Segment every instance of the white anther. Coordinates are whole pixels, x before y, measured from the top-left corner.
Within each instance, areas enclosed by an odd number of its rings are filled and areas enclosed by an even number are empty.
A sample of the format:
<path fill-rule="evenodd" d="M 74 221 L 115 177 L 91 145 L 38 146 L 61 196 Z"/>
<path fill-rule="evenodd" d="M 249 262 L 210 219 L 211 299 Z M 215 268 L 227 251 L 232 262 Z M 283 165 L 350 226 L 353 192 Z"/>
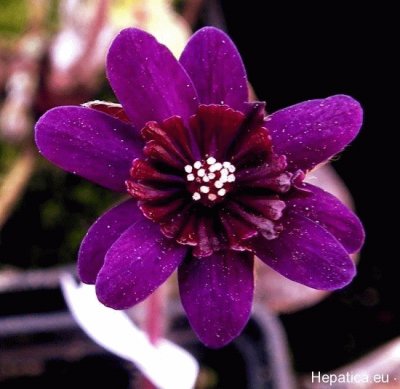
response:
<path fill-rule="evenodd" d="M 196 192 L 194 194 L 193 192 L 192 199 L 196 201 L 197 201 L 201 199 L 201 197 L 200 193 Z"/>
<path fill-rule="evenodd" d="M 223 196 L 226 194 L 226 190 L 222 188 L 223 189 L 219 189 L 217 193 L 218 193 L 218 195 L 222 197 Z"/>
<path fill-rule="evenodd" d="M 192 200 L 197 201 L 204 199 L 203 194 L 206 195 L 208 200 L 213 202 L 218 200 L 219 197 L 225 196 L 229 188 L 224 188 L 225 183 L 233 183 L 236 178 L 233 173 L 237 170 L 229 161 L 217 162 L 216 158 L 211 156 L 202 161 L 199 160 L 194 162 L 193 165 L 185 165 L 184 169 L 187 174 L 186 177 L 188 182 L 194 182 L 199 185 L 197 191 L 192 194 Z"/>
<path fill-rule="evenodd" d="M 214 157 L 210 157 L 207 159 L 207 163 L 210 165 L 212 165 L 216 163 L 216 159 Z"/>

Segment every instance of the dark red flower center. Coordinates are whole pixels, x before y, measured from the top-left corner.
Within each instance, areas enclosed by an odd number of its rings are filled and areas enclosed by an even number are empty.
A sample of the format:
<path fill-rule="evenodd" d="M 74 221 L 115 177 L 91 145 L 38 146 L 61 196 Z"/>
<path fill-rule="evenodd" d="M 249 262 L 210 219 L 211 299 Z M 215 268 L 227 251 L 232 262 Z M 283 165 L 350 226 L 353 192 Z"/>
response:
<path fill-rule="evenodd" d="M 163 234 L 179 243 L 194 246 L 193 255 L 200 257 L 205 257 L 220 249 L 249 250 L 248 240 L 260 233 L 267 239 L 276 239 L 283 227 L 279 221 L 285 206 L 282 196 L 291 190 L 294 180 L 302 179 L 301 173 L 294 174 L 286 170 L 287 165 L 285 157 L 274 154 L 268 130 L 264 126 L 264 112 L 261 106 L 246 114 L 241 113 L 223 105 L 201 105 L 197 113 L 190 118 L 187 126 L 180 117 L 172 117 L 160 123 L 150 122 L 142 129 L 142 135 L 146 143 L 144 149 L 145 159 L 138 159 L 133 162 L 130 172 L 130 179 L 126 181 L 128 193 L 137 200 L 140 208 L 146 217 L 160 224 Z"/>

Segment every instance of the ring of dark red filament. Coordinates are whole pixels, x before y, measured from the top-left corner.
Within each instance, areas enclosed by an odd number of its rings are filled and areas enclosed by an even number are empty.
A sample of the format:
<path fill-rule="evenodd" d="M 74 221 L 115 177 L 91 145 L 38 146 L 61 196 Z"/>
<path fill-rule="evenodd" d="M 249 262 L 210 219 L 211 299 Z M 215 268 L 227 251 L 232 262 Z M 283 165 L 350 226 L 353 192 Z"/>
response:
<path fill-rule="evenodd" d="M 294 173 L 287 171 L 286 157 L 273 152 L 272 141 L 268 131 L 264 124 L 264 109 L 261 103 L 246 114 L 236 111 L 225 105 L 200 105 L 197 113 L 190 118 L 187 127 L 179 116 L 170 117 L 161 123 L 150 122 L 140 131 L 145 142 L 144 153 L 145 159 L 134 159 L 130 172 L 130 179 L 126 180 L 127 192 L 137 200 L 140 208 L 146 217 L 160 224 L 162 233 L 169 238 L 175 239 L 178 243 L 193 246 L 193 255 L 197 257 L 206 257 L 219 250 L 229 249 L 242 251 L 251 249 L 251 239 L 259 234 L 269 240 L 277 238 L 283 227 L 281 220 L 285 206 L 283 198 L 303 177 L 302 172 Z M 211 206 L 192 200 L 192 193 L 189 189 L 184 168 L 198 160 L 204 160 L 212 155 L 219 162 L 228 161 L 236 167 L 235 178 L 223 200 Z"/>

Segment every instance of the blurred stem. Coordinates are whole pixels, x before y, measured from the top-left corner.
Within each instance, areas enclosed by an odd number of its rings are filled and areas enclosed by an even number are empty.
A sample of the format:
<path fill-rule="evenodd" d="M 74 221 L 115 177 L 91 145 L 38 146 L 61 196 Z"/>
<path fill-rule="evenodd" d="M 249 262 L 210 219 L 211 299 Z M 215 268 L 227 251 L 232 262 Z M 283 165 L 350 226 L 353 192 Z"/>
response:
<path fill-rule="evenodd" d="M 97 46 L 96 43 L 102 30 L 106 23 L 110 6 L 109 0 L 99 0 L 96 5 L 96 9 L 95 11 L 88 29 L 87 36 L 85 44 L 85 48 L 82 55 L 78 60 L 75 65 L 72 71 L 74 73 L 79 77 L 81 77 L 81 74 L 87 72 L 87 61 L 92 55 Z"/>
<path fill-rule="evenodd" d="M 22 196 L 27 185 L 34 170 L 36 158 L 36 154 L 31 145 L 24 148 L 13 164 L 10 170 L 4 176 L 0 185 L 0 228 L 3 226 L 14 209 L 16 205 Z"/>
<path fill-rule="evenodd" d="M 159 339 L 163 335 L 164 331 L 164 324 L 165 310 L 164 303 L 165 293 L 164 288 L 165 287 L 161 286 L 154 292 L 149 296 L 147 304 L 146 321 L 146 331 L 152 344 L 156 344 Z"/>
<path fill-rule="evenodd" d="M 165 284 L 156 289 L 148 298 L 146 302 L 145 322 L 144 327 L 149 339 L 152 344 L 156 345 L 158 341 L 163 335 L 165 331 L 166 305 L 166 286 Z M 144 389 L 157 389 L 146 377 L 143 377 L 143 381 L 141 387 Z"/>
<path fill-rule="evenodd" d="M 184 18 L 191 27 L 194 27 L 198 21 L 200 16 L 200 14 L 204 6 L 205 0 L 188 0 L 183 4 L 185 4 L 182 12 L 183 19 Z"/>

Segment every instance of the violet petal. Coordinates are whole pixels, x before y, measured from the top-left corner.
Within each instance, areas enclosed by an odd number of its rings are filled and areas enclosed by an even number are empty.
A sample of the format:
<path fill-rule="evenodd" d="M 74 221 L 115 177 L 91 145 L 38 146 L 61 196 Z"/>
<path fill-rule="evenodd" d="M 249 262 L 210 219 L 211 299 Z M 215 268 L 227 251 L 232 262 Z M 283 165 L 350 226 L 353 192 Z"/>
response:
<path fill-rule="evenodd" d="M 142 216 L 133 223 L 109 249 L 106 255 L 104 264 L 98 275 L 96 283 L 96 290 L 99 300 L 105 305 L 115 309 L 126 309 L 138 303 L 147 297 L 171 275 L 184 258 L 187 248 L 163 236 L 158 225 Z"/>
<path fill-rule="evenodd" d="M 131 121 L 140 129 L 149 121 L 160 121 L 175 115 L 181 116 L 184 120 L 195 113 L 198 105 L 197 94 L 190 79 L 182 67 L 169 50 L 151 35 L 141 30 L 133 28 L 129 28 L 120 32 L 111 45 L 107 59 L 107 75 L 111 85 L 118 99 Z"/>
<path fill-rule="evenodd" d="M 190 76 L 197 90 L 201 104 L 225 104 L 236 110 L 243 110 L 244 104 L 248 99 L 248 92 L 247 79 L 245 69 L 239 53 L 233 42 L 224 32 L 212 27 L 205 27 L 194 34 L 185 48 L 179 60 Z"/>
<path fill-rule="evenodd" d="M 362 110 L 359 103 L 350 97 L 343 95 L 338 95 L 323 99 L 307 101 L 281 110 L 269 116 L 264 124 L 271 134 L 275 153 L 286 155 L 290 171 L 294 171 L 298 169 L 309 170 L 338 153 L 356 136 L 362 123 Z"/>
<path fill-rule="evenodd" d="M 35 131 L 36 143 L 41 154 L 56 165 L 69 172 L 74 173 L 112 190 L 124 192 L 126 190 L 124 182 L 129 176 L 129 170 L 131 166 L 132 160 L 142 155 L 143 142 L 131 126 L 102 112 L 88 108 L 72 106 L 53 108 L 43 115 L 36 125 Z"/>
<path fill-rule="evenodd" d="M 199 338 L 207 347 L 221 347 L 227 344 L 240 333 L 248 321 L 251 310 L 254 286 L 253 271 L 253 257 L 249 252 L 221 251 L 203 259 L 189 258 L 180 266 L 178 273 L 180 293 L 183 306 L 188 316 L 189 322 Z"/>
<path fill-rule="evenodd" d="M 354 264 L 341 244 L 327 230 L 310 220 L 302 216 L 294 214 L 288 214 L 284 223 L 284 229 L 276 240 L 267 240 L 257 236 L 253 243 L 253 248 L 257 256 L 268 265 L 286 277 L 292 280 L 316 289 L 327 290 L 332 290 L 344 287 L 351 281 L 355 274 L 355 268 Z"/>
<path fill-rule="evenodd" d="M 98 218 L 88 231 L 81 244 L 78 257 L 78 268 L 79 276 L 82 282 L 90 284 L 94 284 L 98 273 L 103 265 L 106 253 L 115 241 L 120 237 L 123 232 L 143 216 L 134 200 L 128 200 L 112 208 Z"/>
<path fill-rule="evenodd" d="M 306 190 L 310 191 L 312 195 L 285 200 L 287 207 L 290 208 L 292 213 L 296 214 L 300 214 L 310 219 L 329 231 L 344 247 L 350 253 L 358 251 L 361 247 L 364 241 L 365 234 L 361 223 L 357 216 L 334 196 L 327 192 L 315 186 L 308 184 L 303 184 Z"/>

